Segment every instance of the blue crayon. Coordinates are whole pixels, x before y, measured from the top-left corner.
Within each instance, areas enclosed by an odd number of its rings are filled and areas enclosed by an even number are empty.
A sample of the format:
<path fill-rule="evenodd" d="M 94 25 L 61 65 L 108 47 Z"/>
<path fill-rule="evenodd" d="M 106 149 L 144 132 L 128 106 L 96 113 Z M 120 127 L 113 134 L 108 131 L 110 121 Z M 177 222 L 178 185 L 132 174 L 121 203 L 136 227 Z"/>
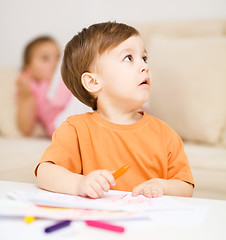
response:
<path fill-rule="evenodd" d="M 65 221 L 61 221 L 53 225 L 46 228 L 45 229 L 45 233 L 50 233 L 54 231 L 58 230 L 65 227 L 69 226 L 71 222 L 71 220 L 63 220 Z"/>

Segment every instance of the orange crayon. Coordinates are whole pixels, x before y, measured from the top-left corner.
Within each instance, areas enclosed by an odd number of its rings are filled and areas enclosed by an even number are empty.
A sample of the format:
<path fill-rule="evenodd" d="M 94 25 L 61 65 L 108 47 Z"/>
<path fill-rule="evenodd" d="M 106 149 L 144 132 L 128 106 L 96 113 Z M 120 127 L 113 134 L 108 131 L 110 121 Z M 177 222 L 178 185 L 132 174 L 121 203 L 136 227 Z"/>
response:
<path fill-rule="evenodd" d="M 113 177 L 116 179 L 126 172 L 130 166 L 131 165 L 127 164 L 125 165 L 120 168 L 115 172 L 113 173 Z"/>

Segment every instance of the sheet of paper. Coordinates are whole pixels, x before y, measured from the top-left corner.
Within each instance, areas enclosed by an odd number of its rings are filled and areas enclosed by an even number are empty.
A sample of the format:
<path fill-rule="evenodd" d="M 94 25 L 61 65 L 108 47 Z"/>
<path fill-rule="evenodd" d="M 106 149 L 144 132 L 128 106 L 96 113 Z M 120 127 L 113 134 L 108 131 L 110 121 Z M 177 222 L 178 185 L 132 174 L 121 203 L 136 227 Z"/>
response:
<path fill-rule="evenodd" d="M 136 197 L 132 197 L 131 192 L 115 191 L 110 191 L 103 196 L 102 198 L 96 199 L 87 198 L 83 197 L 64 194 L 50 192 L 46 191 L 34 192 L 29 192 L 15 191 L 13 192 L 9 192 L 8 195 L 11 198 L 16 200 L 25 201 L 41 206 L 59 207 L 68 208 L 94 209 L 98 210 L 117 211 L 144 211 L 160 209 L 171 209 L 188 208 L 188 206 L 179 202 L 175 200 L 164 197 L 154 199 L 150 198 L 147 198 L 142 195 Z"/>
<path fill-rule="evenodd" d="M 0 200 L 0 216 L 25 216 L 29 215 L 41 218 L 61 220 L 59 219 L 84 220 L 88 219 L 97 220 L 105 220 L 112 221 L 117 220 L 140 219 L 149 221 L 151 220 L 152 225 L 164 224 L 171 225 L 185 225 L 189 223 L 197 225 L 201 223 L 208 212 L 208 208 L 205 206 L 200 207 L 186 204 L 177 199 L 165 196 L 158 198 L 147 198 L 141 195 L 136 197 L 132 197 L 130 192 L 114 191 L 110 191 L 103 196 L 105 197 L 98 199 L 93 199 L 76 196 L 61 194 L 41 190 L 37 192 L 14 191 L 7 194 L 10 198 Z"/>
<path fill-rule="evenodd" d="M 92 209 L 85 209 L 69 208 L 47 207 L 37 206 L 33 204 L 26 202 L 17 201 L 9 199 L 0 200 L 0 217 L 16 217 L 33 216 L 37 218 L 49 219 L 62 220 L 66 219 L 73 220 L 107 220 L 111 221 L 113 220 L 140 219 L 148 219 L 147 215 L 142 212 L 117 211 L 98 210 Z"/>

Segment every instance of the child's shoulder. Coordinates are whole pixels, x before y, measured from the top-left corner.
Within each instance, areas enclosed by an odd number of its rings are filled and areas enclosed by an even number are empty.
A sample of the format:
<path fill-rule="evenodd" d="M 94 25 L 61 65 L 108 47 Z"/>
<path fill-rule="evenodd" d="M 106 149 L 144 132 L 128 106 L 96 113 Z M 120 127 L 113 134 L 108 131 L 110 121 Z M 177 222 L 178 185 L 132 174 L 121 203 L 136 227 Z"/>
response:
<path fill-rule="evenodd" d="M 67 118 L 65 121 L 63 121 L 61 125 L 57 128 L 57 132 L 60 133 L 68 132 L 66 133 L 68 133 L 72 131 L 73 130 L 77 131 L 78 130 L 83 130 L 87 124 L 87 123 L 91 117 L 90 116 L 91 113 L 87 112 L 87 113 L 72 115 L 68 117 Z"/>
<path fill-rule="evenodd" d="M 72 115 L 68 117 L 65 121 L 66 122 L 72 124 L 82 122 L 85 120 L 89 120 L 90 119 L 92 114 L 91 112 L 86 112 L 88 113 L 78 114 Z"/>
<path fill-rule="evenodd" d="M 160 119 L 159 118 L 149 114 L 146 114 L 149 119 L 149 121 L 153 124 L 154 124 L 165 127 L 170 127 L 166 122 Z"/>
<path fill-rule="evenodd" d="M 152 115 L 148 114 L 147 115 L 148 119 L 149 117 L 149 123 L 151 124 L 152 128 L 157 129 L 160 131 L 168 132 L 169 133 L 173 134 L 177 133 L 175 131 L 169 124 L 162 120 Z"/>

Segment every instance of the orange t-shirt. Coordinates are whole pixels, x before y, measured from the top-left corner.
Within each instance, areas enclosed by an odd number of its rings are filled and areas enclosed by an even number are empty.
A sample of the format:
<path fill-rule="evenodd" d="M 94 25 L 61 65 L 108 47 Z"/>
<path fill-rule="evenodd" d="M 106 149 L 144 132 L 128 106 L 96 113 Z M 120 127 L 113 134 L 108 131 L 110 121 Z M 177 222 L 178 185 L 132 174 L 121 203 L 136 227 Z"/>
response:
<path fill-rule="evenodd" d="M 47 148 L 42 157 L 39 164 L 43 162 L 52 162 L 65 168 L 75 173 L 86 175 L 92 171 L 99 169 L 106 169 L 112 171 L 116 170 L 126 164 L 130 164 L 130 168 L 116 181 L 116 186 L 111 189 L 130 191 L 136 186 L 144 182 L 153 178 L 173 179 L 177 179 L 194 184 L 187 157 L 184 151 L 181 138 L 165 123 L 145 113 L 139 121 L 133 124 L 125 125 L 116 124 L 108 121 L 102 117 L 96 112 L 71 116 L 54 132 L 51 145 Z M 37 166 L 35 172 L 37 172 Z"/>

